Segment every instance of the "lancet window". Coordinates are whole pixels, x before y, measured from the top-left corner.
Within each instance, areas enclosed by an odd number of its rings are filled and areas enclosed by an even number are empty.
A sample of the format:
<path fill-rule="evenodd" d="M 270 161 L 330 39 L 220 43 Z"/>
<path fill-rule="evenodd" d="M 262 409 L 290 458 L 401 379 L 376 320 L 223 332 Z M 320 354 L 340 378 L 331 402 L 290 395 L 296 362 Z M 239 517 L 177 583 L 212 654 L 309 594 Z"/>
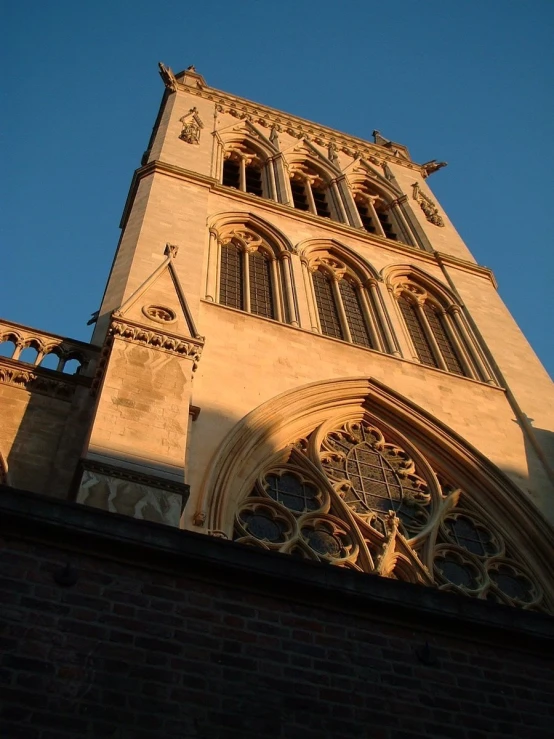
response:
<path fill-rule="evenodd" d="M 222 176 L 222 185 L 262 197 L 274 198 L 266 172 L 266 162 L 263 156 L 245 143 L 230 145 L 224 156 Z"/>
<path fill-rule="evenodd" d="M 464 320 L 458 305 L 434 293 L 411 278 L 397 280 L 393 287 L 393 291 L 416 358 L 420 363 L 463 376 L 490 382 L 491 376 Z"/>
<path fill-rule="evenodd" d="M 393 351 L 390 334 L 384 331 L 383 323 L 386 319 L 383 312 L 376 280 L 372 278 L 363 279 L 338 258 L 326 253 L 320 254 L 315 253 L 307 261 L 307 267 L 312 276 L 313 294 L 320 329 L 323 334 L 373 349 L 386 352 Z"/>
<path fill-rule="evenodd" d="M 539 581 L 516 549 L 499 530 L 490 516 L 470 495 L 447 479 L 410 443 L 380 421 L 365 412 L 356 420 L 345 422 L 330 419 L 268 461 L 252 488 L 236 507 L 234 538 L 241 543 L 396 579 L 419 583 L 478 598 L 534 610 L 551 610 L 553 606 Z"/>
<path fill-rule="evenodd" d="M 332 193 L 333 185 L 314 169 L 306 164 L 295 168 L 290 181 L 294 207 L 299 210 L 310 212 L 321 217 L 338 220 L 333 203 Z"/>
<path fill-rule="evenodd" d="M 223 233 L 212 230 L 209 263 L 218 256 L 219 266 L 214 294 L 220 304 L 276 320 L 294 323 L 295 319 L 291 281 L 286 279 L 286 270 L 289 270 L 288 253 L 281 250 L 269 239 L 246 226 L 231 226 L 223 229 Z M 208 265 L 209 275 L 213 272 Z M 212 279 L 208 275 L 208 284 Z"/>
<path fill-rule="evenodd" d="M 367 232 L 392 240 L 412 244 L 412 239 L 409 230 L 395 201 L 381 193 L 377 188 L 367 181 L 354 184 L 354 199 L 360 220 L 363 227 Z"/>

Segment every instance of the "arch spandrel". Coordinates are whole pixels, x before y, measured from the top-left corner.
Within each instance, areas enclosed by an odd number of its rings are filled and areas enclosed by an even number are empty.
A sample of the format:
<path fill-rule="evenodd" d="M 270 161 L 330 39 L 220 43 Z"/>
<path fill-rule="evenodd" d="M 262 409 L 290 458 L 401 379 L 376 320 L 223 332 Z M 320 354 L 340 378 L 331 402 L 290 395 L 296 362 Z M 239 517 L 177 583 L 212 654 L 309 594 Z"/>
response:
<path fill-rule="evenodd" d="M 552 531 L 541 515 L 507 477 L 467 443 L 433 417 L 373 379 L 358 378 L 315 383 L 284 394 L 263 404 L 238 423 L 217 453 L 203 487 L 201 508 L 197 511 L 198 521 L 204 513 L 206 529 L 254 546 L 276 550 L 376 574 L 425 584 L 481 598 L 538 610 L 554 609 L 552 576 L 546 564 L 551 558 Z M 301 509 L 289 500 L 306 499 L 305 487 L 318 491 L 321 501 Z M 280 499 L 278 480 L 285 476 L 288 489 Z"/>

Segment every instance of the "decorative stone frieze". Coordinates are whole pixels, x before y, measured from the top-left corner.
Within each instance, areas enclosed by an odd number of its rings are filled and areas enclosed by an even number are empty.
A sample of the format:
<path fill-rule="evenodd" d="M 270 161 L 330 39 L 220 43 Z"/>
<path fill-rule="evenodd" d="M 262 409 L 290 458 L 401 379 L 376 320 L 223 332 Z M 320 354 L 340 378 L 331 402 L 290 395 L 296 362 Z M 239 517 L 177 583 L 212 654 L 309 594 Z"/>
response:
<path fill-rule="evenodd" d="M 193 360 L 193 371 L 196 370 L 204 344 L 203 338 L 198 339 L 186 338 L 160 330 L 154 331 L 148 329 L 140 324 L 127 319 L 119 320 L 116 312 L 113 319 L 108 332 L 109 337 L 116 337 L 132 343 L 139 344 L 179 356 L 185 356 Z"/>
<path fill-rule="evenodd" d="M 421 190 L 418 183 L 413 183 L 413 199 L 418 202 L 428 221 L 437 226 L 442 227 L 445 225 L 443 219 L 439 213 L 439 210 L 436 204 L 426 195 Z"/>

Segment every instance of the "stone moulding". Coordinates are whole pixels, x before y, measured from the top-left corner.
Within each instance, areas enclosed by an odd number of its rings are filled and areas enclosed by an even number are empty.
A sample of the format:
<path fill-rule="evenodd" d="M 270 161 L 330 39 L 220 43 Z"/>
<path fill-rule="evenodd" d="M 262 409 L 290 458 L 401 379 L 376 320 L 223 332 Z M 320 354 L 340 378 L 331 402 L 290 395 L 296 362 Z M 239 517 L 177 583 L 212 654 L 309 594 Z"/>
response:
<path fill-rule="evenodd" d="M 51 371 L 33 367 L 22 368 L 21 363 L 4 358 L 0 358 L 0 384 L 6 384 L 33 393 L 38 393 L 68 401 L 72 398 L 77 386 L 90 386 L 93 378 L 71 375 L 64 376 L 59 372 L 55 378 L 49 376 Z"/>
<path fill-rule="evenodd" d="M 422 192 L 418 183 L 417 182 L 412 184 L 413 190 L 413 198 L 420 206 L 428 221 L 437 226 L 444 227 L 444 221 L 439 213 L 439 210 L 434 201 Z"/>
<path fill-rule="evenodd" d="M 154 331 L 146 328 L 140 324 L 127 319 L 121 320 L 115 317 L 110 326 L 108 334 L 111 338 L 119 338 L 128 342 L 150 347 L 160 351 L 183 357 L 187 357 L 193 361 L 193 372 L 197 368 L 204 344 L 204 338 L 185 337 L 159 330 Z"/>

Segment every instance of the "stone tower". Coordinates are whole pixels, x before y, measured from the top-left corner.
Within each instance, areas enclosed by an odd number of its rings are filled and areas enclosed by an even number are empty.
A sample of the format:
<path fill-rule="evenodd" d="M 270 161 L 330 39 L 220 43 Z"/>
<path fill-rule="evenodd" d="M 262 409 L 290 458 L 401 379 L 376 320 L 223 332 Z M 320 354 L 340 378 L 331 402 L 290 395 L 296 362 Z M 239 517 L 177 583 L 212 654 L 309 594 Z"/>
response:
<path fill-rule="evenodd" d="M 16 345 L 11 358 L 1 360 L 2 393 L 10 419 L 0 437 L 7 484 L 106 510 L 353 569 L 538 610 L 554 609 L 552 577 L 547 566 L 554 518 L 554 474 L 551 467 L 554 420 L 554 395 L 551 381 L 499 297 L 491 269 L 478 265 L 428 187 L 428 177 L 444 163 L 416 164 L 404 146 L 375 133 L 371 143 L 213 89 L 192 67 L 178 75 L 160 64 L 165 93 L 148 147 L 135 173 L 121 221 L 122 232 L 90 346 L 4 322 L 1 338 Z M 82 370 L 74 377 L 63 372 L 64 363 L 77 358 Z M 19 360 L 21 350 L 35 348 L 34 367 Z M 42 363 L 55 354 L 56 367 Z"/>

